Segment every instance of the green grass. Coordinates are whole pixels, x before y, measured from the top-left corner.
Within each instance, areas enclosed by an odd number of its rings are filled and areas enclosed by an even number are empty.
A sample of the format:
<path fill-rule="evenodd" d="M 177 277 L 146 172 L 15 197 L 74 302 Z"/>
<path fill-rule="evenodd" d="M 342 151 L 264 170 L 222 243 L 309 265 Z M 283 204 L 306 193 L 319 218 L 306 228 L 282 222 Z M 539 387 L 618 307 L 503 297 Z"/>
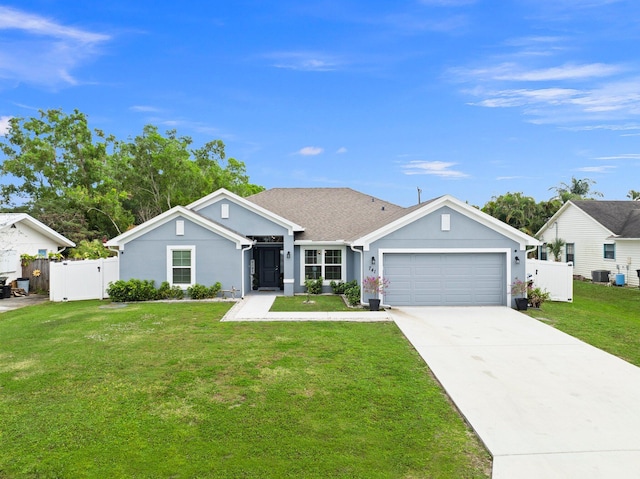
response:
<path fill-rule="evenodd" d="M 543 318 L 550 324 L 567 333 L 636 365 L 640 367 L 640 305 L 640 290 L 636 288 L 607 287 L 603 285 L 580 281 L 574 281 L 574 303 L 545 302 L 540 311 L 528 310 L 527 313 L 532 317 Z"/>
<path fill-rule="evenodd" d="M 322 312 L 345 311 L 354 311 L 347 306 L 341 296 L 333 295 L 309 295 L 310 302 L 307 302 L 307 295 L 296 295 L 287 297 L 281 296 L 277 296 L 270 310 L 273 312 Z"/>
<path fill-rule="evenodd" d="M 0 314 L 0 478 L 117 478 L 121 477 L 154 478 L 480 478 L 489 476 L 491 459 L 444 396 L 425 365 L 393 323 L 224 323 L 218 322 L 231 303 L 134 304 L 121 308 L 94 301 L 70 303 L 51 303 Z"/>

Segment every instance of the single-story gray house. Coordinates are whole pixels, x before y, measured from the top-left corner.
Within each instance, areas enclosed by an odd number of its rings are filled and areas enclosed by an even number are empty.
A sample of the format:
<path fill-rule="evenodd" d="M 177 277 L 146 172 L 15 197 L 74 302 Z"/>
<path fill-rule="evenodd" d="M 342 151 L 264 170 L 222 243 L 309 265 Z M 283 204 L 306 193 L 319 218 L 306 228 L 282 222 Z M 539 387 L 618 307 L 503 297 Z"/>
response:
<path fill-rule="evenodd" d="M 210 285 L 218 281 L 227 289 L 236 288 L 242 296 L 253 289 L 281 289 L 285 296 L 305 292 L 304 279 L 323 278 L 324 291 L 330 291 L 329 282 L 361 281 L 368 276 L 380 276 L 389 280 L 390 284 L 382 299 L 385 305 L 512 305 L 510 285 L 517 278 L 525 280 L 526 249 L 540 244 L 537 240 L 451 196 L 447 195 L 407 208 L 346 188 L 275 188 L 244 198 L 222 189 L 184 207 L 175 207 L 107 242 L 107 246 L 119 250 L 121 279 L 147 279 L 187 287 L 196 283 Z"/>

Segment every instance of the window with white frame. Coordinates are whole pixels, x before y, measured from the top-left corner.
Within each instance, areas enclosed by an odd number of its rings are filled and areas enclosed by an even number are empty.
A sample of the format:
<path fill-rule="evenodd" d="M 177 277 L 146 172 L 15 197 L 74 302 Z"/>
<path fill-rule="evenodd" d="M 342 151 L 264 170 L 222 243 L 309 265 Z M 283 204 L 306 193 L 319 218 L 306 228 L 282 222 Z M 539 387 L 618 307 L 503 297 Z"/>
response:
<path fill-rule="evenodd" d="M 604 244 L 604 259 L 615 259 L 615 244 Z"/>
<path fill-rule="evenodd" d="M 306 279 L 317 279 L 321 277 L 327 284 L 331 281 L 344 281 L 346 276 L 345 265 L 345 248 L 328 247 L 324 248 L 302 249 L 302 270 L 301 281 L 303 284 Z"/>
<path fill-rule="evenodd" d="M 565 245 L 566 261 L 567 262 L 571 262 L 575 264 L 575 244 L 573 243 L 568 243 Z"/>
<path fill-rule="evenodd" d="M 195 246 L 167 246 L 167 280 L 171 285 L 184 286 L 186 287 L 195 284 Z"/>

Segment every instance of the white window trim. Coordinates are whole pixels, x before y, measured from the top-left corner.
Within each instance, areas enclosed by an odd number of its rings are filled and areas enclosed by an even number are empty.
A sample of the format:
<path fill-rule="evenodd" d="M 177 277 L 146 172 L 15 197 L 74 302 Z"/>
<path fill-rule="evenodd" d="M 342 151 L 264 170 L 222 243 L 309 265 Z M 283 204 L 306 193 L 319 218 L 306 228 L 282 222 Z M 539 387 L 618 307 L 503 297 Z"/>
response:
<path fill-rule="evenodd" d="M 323 285 L 329 286 L 331 281 L 342 282 L 346 282 L 346 247 L 344 246 L 325 244 L 319 245 L 314 245 L 303 246 L 299 248 L 300 259 L 300 285 L 304 287 L 305 277 L 305 251 L 310 250 L 321 251 L 321 262 L 317 265 L 321 267 L 323 281 Z M 341 278 L 338 280 L 327 280 L 324 274 L 325 262 L 324 264 L 325 250 L 341 250 Z M 335 264 L 331 264 L 331 266 L 335 266 Z"/>
<path fill-rule="evenodd" d="M 196 272 L 196 245 L 168 245 L 167 248 L 166 260 L 167 272 L 167 280 L 171 287 L 176 286 L 185 289 L 195 284 Z M 179 250 L 183 251 L 187 250 L 191 252 L 191 280 L 189 284 L 182 283 L 178 284 L 173 284 L 173 266 L 172 262 L 173 258 L 172 253 Z"/>
<path fill-rule="evenodd" d="M 608 261 L 615 262 L 617 253 L 616 248 L 617 250 L 615 243 L 603 243 L 602 253 L 604 261 Z M 607 258 L 605 255 L 606 247 L 608 246 L 613 246 L 613 258 Z"/>

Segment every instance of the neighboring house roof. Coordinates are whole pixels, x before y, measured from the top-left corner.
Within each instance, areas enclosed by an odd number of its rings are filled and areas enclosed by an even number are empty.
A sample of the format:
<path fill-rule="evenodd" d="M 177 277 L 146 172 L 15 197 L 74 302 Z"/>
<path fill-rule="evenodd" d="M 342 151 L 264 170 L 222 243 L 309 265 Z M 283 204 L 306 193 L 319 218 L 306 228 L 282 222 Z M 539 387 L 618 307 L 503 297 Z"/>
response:
<path fill-rule="evenodd" d="M 367 233 L 373 231 L 407 213 L 412 208 L 403 208 L 397 205 L 356 191 L 349 188 L 273 188 L 248 197 L 246 199 L 274 213 L 304 226 L 304 232 L 296 235 L 296 241 L 352 241 Z"/>
<path fill-rule="evenodd" d="M 236 248 L 240 249 L 244 245 L 251 245 L 253 241 L 229 229 L 224 226 L 182 206 L 177 206 L 143 223 L 108 241 L 105 245 L 108 247 L 117 247 L 123 251 L 125 244 L 151 231 L 158 226 L 179 217 L 183 217 L 236 243 Z"/>
<path fill-rule="evenodd" d="M 610 231 L 611 235 L 617 238 L 626 239 L 640 239 L 640 201 L 632 201 L 572 200 L 565 203 L 556 213 L 540 230 L 537 235 L 539 236 L 546 231 L 567 208 L 574 206 L 581 210 L 605 228 Z"/>
<path fill-rule="evenodd" d="M 26 213 L 0 213 L 0 231 L 13 225 L 20 223 L 24 224 L 35 230 L 44 236 L 52 240 L 58 244 L 58 246 L 69 247 L 74 247 L 75 243 Z"/>
<path fill-rule="evenodd" d="M 573 204 L 592 217 L 610 231 L 617 237 L 626 238 L 640 238 L 640 202 L 636 201 L 610 201 L 588 200 L 573 201 Z"/>

